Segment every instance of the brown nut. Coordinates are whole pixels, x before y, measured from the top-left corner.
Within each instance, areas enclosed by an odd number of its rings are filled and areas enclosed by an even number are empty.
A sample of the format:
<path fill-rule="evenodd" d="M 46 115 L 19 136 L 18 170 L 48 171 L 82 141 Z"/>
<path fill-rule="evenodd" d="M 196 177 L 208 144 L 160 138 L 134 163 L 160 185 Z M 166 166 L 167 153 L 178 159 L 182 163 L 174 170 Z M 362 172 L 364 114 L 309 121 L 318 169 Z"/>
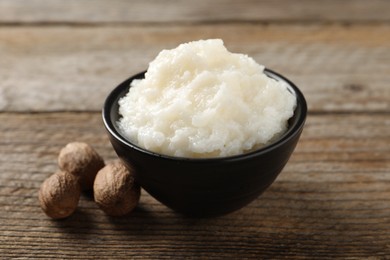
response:
<path fill-rule="evenodd" d="M 61 170 L 72 174 L 79 178 L 79 180 L 82 190 L 91 190 L 93 187 L 94 180 L 97 173 L 100 169 L 104 167 L 104 161 L 101 157 L 91 146 L 86 143 L 78 142 L 73 142 L 66 145 L 60 152 L 58 159 L 58 164 Z"/>
<path fill-rule="evenodd" d="M 95 201 L 106 214 L 113 216 L 121 216 L 126 214 L 133 210 L 138 204 L 140 196 L 140 186 L 135 181 L 133 171 L 128 169 L 118 160 L 106 165 L 103 169 L 100 170 L 96 176 L 94 184 L 94 197 Z"/>
<path fill-rule="evenodd" d="M 80 186 L 76 177 L 72 175 L 65 172 L 57 172 L 45 180 L 42 184 L 39 193 L 39 197 L 40 205 L 42 209 L 46 214 L 48 216 L 54 219 L 59 219 L 67 217 L 71 215 L 75 210 L 78 204 L 80 196 L 81 190 Z"/>

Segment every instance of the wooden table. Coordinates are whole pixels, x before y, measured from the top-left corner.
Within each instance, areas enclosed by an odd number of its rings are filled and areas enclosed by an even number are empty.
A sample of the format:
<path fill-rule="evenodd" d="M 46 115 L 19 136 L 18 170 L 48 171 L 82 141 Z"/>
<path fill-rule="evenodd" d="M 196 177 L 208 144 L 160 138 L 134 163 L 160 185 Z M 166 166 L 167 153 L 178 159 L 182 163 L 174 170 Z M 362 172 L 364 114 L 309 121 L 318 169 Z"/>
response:
<path fill-rule="evenodd" d="M 390 259 L 390 2 L 383 0 L 366 0 L 323 1 L 301 0 L 180 1 L 66 0 L 0 0 L 0 259 L 62 259 L 66 258 L 89 259 L 186 259 L 246 259 Z M 100 112 L 105 97 L 112 88 L 129 76 L 145 69 L 160 50 L 175 47 L 180 43 L 203 38 L 223 38 L 229 50 L 249 54 L 259 62 L 285 75 L 299 86 L 308 99 L 309 113 L 305 129 L 299 144 L 289 163 L 273 185 L 260 197 L 248 206 L 232 214 L 217 218 L 199 219 L 184 217 L 173 212 L 143 191 L 139 207 L 127 218 L 110 218 L 100 210 L 90 197 L 83 195 L 76 213 L 63 221 L 54 221 L 45 216 L 39 207 L 37 193 L 42 181 L 58 169 L 56 161 L 59 150 L 67 143 L 75 140 L 89 142 L 108 161 L 116 158 L 103 127 Z"/>

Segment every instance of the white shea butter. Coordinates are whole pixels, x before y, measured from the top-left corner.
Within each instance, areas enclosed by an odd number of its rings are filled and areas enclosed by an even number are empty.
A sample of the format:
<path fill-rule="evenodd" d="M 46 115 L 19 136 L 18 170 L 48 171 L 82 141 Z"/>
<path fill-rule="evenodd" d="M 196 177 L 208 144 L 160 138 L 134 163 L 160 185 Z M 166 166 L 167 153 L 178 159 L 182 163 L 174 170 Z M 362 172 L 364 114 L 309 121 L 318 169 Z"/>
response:
<path fill-rule="evenodd" d="M 293 116 L 296 100 L 295 96 L 288 91 L 286 83 L 272 79 L 264 74 L 264 66 L 258 64 L 251 58 L 246 55 L 231 53 L 224 46 L 221 39 L 195 41 L 183 44 L 174 49 L 161 51 L 155 59 L 150 64 L 143 80 L 133 80 L 128 94 L 119 100 L 119 112 L 121 116 L 118 125 L 121 132 L 128 140 L 145 149 L 161 154 L 179 157 L 201 158 L 222 157 L 241 154 L 268 144 L 285 132 L 288 126 L 288 119 Z"/>

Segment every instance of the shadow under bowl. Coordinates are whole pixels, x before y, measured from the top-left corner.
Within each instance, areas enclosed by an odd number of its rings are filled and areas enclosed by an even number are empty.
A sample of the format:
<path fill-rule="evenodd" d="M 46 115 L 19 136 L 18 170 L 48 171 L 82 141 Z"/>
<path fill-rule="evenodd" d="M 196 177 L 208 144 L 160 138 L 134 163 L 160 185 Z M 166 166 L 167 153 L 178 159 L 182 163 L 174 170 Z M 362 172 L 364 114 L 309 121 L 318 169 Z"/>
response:
<path fill-rule="evenodd" d="M 271 185 L 288 161 L 300 137 L 307 114 L 307 106 L 304 96 L 292 82 L 275 72 L 265 68 L 265 73 L 270 77 L 287 83 L 289 91 L 294 94 L 297 100 L 297 105 L 294 112 L 294 116 L 290 118 L 288 130 L 276 141 L 266 146 L 251 152 L 234 156 L 218 158 L 187 158 L 175 157 L 159 154 L 143 149 L 125 138 L 121 133 L 117 125 L 120 116 L 118 112 L 118 100 L 128 93 L 131 82 L 135 79 L 140 79 L 144 77 L 144 72 L 135 75 L 124 81 L 109 94 L 105 102 L 102 113 L 103 121 L 114 149 L 124 163 L 135 170 L 135 177 L 139 184 L 151 195 L 159 201 L 172 209 L 185 215 L 205 217 L 223 215 L 240 209 L 255 199 Z"/>

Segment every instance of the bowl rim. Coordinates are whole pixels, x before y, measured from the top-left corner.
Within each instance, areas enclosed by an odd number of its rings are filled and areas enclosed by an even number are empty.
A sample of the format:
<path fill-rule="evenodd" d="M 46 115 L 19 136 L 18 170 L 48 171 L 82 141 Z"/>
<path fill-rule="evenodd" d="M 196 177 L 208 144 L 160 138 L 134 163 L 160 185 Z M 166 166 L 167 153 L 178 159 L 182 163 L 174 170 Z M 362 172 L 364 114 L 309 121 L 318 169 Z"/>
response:
<path fill-rule="evenodd" d="M 305 97 L 297 86 L 288 79 L 280 74 L 270 69 L 266 68 L 265 67 L 264 72 L 268 77 L 286 82 L 289 90 L 294 94 L 297 100 L 297 105 L 294 111 L 295 114 L 299 105 L 300 109 L 300 113 L 298 115 L 298 119 L 292 124 L 294 125 L 288 127 L 287 131 L 280 136 L 276 141 L 249 152 L 241 154 L 223 157 L 218 157 L 196 158 L 172 156 L 158 153 L 145 149 L 131 142 L 121 134 L 118 128 L 112 120 L 112 108 L 115 102 L 118 102 L 119 98 L 120 98 L 127 94 L 130 87 L 130 83 L 135 79 L 140 79 L 144 77 L 145 71 L 135 74 L 122 82 L 111 91 L 106 98 L 102 110 L 102 115 L 104 126 L 111 136 L 130 149 L 133 149 L 143 154 L 171 161 L 185 161 L 201 163 L 208 163 L 224 161 L 236 161 L 249 159 L 269 152 L 283 145 L 291 139 L 297 133 L 302 129 L 305 123 L 307 114 L 307 103 Z"/>

